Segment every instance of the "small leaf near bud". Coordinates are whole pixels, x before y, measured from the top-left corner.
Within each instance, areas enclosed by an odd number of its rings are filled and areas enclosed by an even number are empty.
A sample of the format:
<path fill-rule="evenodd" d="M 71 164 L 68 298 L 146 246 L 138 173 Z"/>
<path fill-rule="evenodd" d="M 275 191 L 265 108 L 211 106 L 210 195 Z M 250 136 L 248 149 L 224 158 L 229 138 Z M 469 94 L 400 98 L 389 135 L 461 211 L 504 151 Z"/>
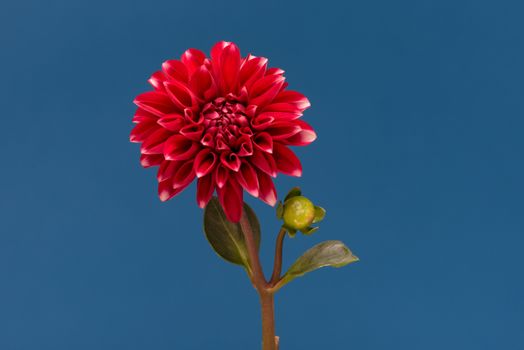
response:
<path fill-rule="evenodd" d="M 310 235 L 317 231 L 320 228 L 318 227 L 308 227 L 304 229 L 301 229 L 301 231 L 303 234 Z"/>
<path fill-rule="evenodd" d="M 276 211 L 276 215 L 278 219 L 282 219 L 283 217 L 284 208 L 282 202 L 283 201 L 279 201 L 277 205 Z"/>
<path fill-rule="evenodd" d="M 301 194 L 301 189 L 298 187 L 294 187 L 289 191 L 284 200 L 284 202 L 285 202 L 289 199 L 296 196 L 300 196 Z"/>
<path fill-rule="evenodd" d="M 324 208 L 317 206 L 315 206 L 315 216 L 313 222 L 313 223 L 317 223 L 323 220 L 326 214 L 326 210 Z"/>

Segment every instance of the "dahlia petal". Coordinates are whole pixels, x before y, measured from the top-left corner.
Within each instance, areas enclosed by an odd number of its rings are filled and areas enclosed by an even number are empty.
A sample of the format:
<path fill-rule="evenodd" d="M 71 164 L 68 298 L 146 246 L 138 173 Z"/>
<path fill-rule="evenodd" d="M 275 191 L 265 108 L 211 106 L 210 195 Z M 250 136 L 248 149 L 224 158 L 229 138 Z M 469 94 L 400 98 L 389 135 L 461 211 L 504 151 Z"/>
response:
<path fill-rule="evenodd" d="M 294 135 L 298 134 L 303 129 L 297 124 L 289 122 L 275 122 L 269 127 L 265 131 L 269 133 L 274 140 L 281 140 L 289 138 Z"/>
<path fill-rule="evenodd" d="M 135 98 L 134 103 L 141 108 L 159 117 L 173 112 L 177 109 L 169 97 L 165 94 L 158 91 L 150 91 L 139 95 Z"/>
<path fill-rule="evenodd" d="M 186 138 L 185 136 L 181 135 L 172 135 L 165 143 L 164 155 L 167 160 L 184 160 L 188 159 L 192 157 L 197 153 L 200 148 L 200 146 L 195 142 Z"/>
<path fill-rule="evenodd" d="M 192 182 L 196 175 L 194 169 L 194 160 L 188 160 L 180 166 L 178 168 L 172 177 L 173 181 L 173 188 L 184 188 Z"/>
<path fill-rule="evenodd" d="M 271 206 L 275 205 L 277 201 L 277 195 L 275 187 L 273 182 L 270 176 L 263 172 L 259 171 L 257 173 L 259 185 L 259 198 L 263 201 Z"/>
<path fill-rule="evenodd" d="M 200 123 L 203 119 L 200 113 L 195 113 L 189 108 L 185 108 L 184 111 L 184 116 L 186 120 L 192 123 Z"/>
<path fill-rule="evenodd" d="M 136 111 L 132 120 L 133 123 L 137 123 L 149 121 L 150 122 L 155 122 L 158 118 L 158 116 L 151 113 L 139 107 L 138 107 Z"/>
<path fill-rule="evenodd" d="M 200 141 L 200 143 L 204 146 L 212 148 L 216 147 L 215 146 L 215 144 L 213 136 L 211 133 L 206 133 L 202 138 Z"/>
<path fill-rule="evenodd" d="M 226 142 L 225 143 L 224 137 L 222 134 L 218 134 L 216 137 L 216 149 L 220 151 L 226 151 L 230 150 L 230 148 Z"/>
<path fill-rule="evenodd" d="M 216 97 L 218 90 L 217 86 L 212 77 L 212 76 L 207 67 L 203 66 L 197 69 L 191 77 L 190 84 L 189 84 L 194 94 L 201 98 L 206 100 L 210 100 Z"/>
<path fill-rule="evenodd" d="M 212 197 L 215 187 L 212 173 L 208 175 L 200 178 L 199 178 L 197 182 L 197 202 L 199 207 L 204 208 Z"/>
<path fill-rule="evenodd" d="M 233 43 L 232 43 L 223 49 L 220 60 L 222 77 L 224 85 L 224 93 L 236 92 L 237 81 L 240 67 L 240 60 L 241 60 L 239 48 Z"/>
<path fill-rule="evenodd" d="M 157 123 L 160 125 L 164 128 L 171 131 L 176 132 L 180 131 L 185 124 L 185 121 L 183 116 L 179 114 L 169 114 L 159 118 Z"/>
<path fill-rule="evenodd" d="M 253 141 L 254 145 L 264 152 L 271 153 L 273 152 L 273 138 L 266 132 L 262 132 L 257 134 L 257 135 L 253 137 Z"/>
<path fill-rule="evenodd" d="M 211 52 L 211 56 L 213 63 L 217 63 L 220 62 L 220 58 L 224 48 L 231 44 L 230 42 L 225 41 L 221 41 L 219 42 L 218 42 L 212 47 Z M 221 68 L 220 65 L 216 68 Z"/>
<path fill-rule="evenodd" d="M 148 82 L 152 85 L 155 90 L 158 90 L 164 92 L 165 90 L 163 83 L 166 79 L 165 75 L 162 71 L 158 71 L 154 73 L 153 73 Z"/>
<path fill-rule="evenodd" d="M 191 108 L 196 104 L 196 99 L 192 92 L 183 84 L 177 81 L 165 81 L 164 84 L 167 94 L 173 103 L 179 110 L 183 110 L 188 107 Z"/>
<path fill-rule="evenodd" d="M 205 176 L 209 174 L 214 168 L 217 162 L 217 158 L 216 154 L 209 149 L 204 149 L 199 152 L 195 158 L 194 167 L 195 172 L 197 177 L 200 178 Z"/>
<path fill-rule="evenodd" d="M 263 106 L 267 105 L 272 102 L 275 97 L 279 92 L 281 87 L 285 80 L 284 76 L 274 75 L 270 75 L 263 78 L 257 81 L 253 86 L 251 90 L 249 103 L 254 105 Z"/>
<path fill-rule="evenodd" d="M 302 175 L 302 167 L 300 161 L 296 155 L 287 147 L 279 143 L 274 143 L 273 154 L 278 171 L 287 175 L 299 177 Z"/>
<path fill-rule="evenodd" d="M 310 125 L 305 122 L 301 120 L 297 120 L 295 121 L 301 130 L 299 133 L 283 139 L 280 141 L 284 144 L 298 146 L 304 146 L 309 144 L 313 142 L 317 137 L 316 133 Z"/>
<path fill-rule="evenodd" d="M 296 105 L 299 109 L 304 110 L 310 107 L 311 105 L 307 97 L 300 93 L 296 91 L 289 90 L 285 90 L 278 93 L 278 94 L 273 101 L 275 103 L 288 103 Z"/>
<path fill-rule="evenodd" d="M 263 115 L 260 115 L 256 117 L 251 120 L 251 125 L 254 129 L 259 130 L 263 130 L 267 128 L 272 125 L 275 119 L 271 115 L 267 114 Z"/>
<path fill-rule="evenodd" d="M 201 67 L 204 63 L 206 59 L 206 54 L 201 51 L 197 49 L 191 48 L 184 52 L 181 57 L 181 60 L 185 65 L 190 76 Z"/>
<path fill-rule="evenodd" d="M 164 146 L 165 142 L 168 138 L 170 136 L 170 132 L 162 128 L 158 128 L 157 130 L 147 137 L 144 141 L 141 146 L 141 154 L 162 154 L 164 150 Z"/>
<path fill-rule="evenodd" d="M 246 135 L 242 135 L 238 140 L 239 146 L 238 156 L 242 157 L 251 156 L 253 153 L 253 144 L 250 137 Z"/>
<path fill-rule="evenodd" d="M 161 154 L 151 154 L 153 155 L 146 154 L 142 154 L 140 157 L 140 163 L 142 167 L 146 168 L 159 165 L 164 161 L 164 156 Z"/>
<path fill-rule="evenodd" d="M 272 156 L 255 148 L 253 154 L 250 159 L 250 162 L 260 170 L 265 173 L 273 177 L 277 176 L 276 175 L 276 165 L 274 160 Z"/>
<path fill-rule="evenodd" d="M 217 190 L 219 201 L 221 204 L 228 220 L 232 222 L 238 222 L 241 218 L 243 207 L 243 192 L 240 186 L 236 180 L 230 179 L 223 188 L 218 188 Z"/>
<path fill-rule="evenodd" d="M 221 164 L 219 164 L 216 168 L 214 176 L 215 176 L 215 184 L 216 182 L 218 188 L 222 188 L 226 183 L 229 177 L 229 170 Z"/>
<path fill-rule="evenodd" d="M 286 72 L 285 71 L 281 69 L 276 67 L 272 67 L 267 70 L 266 75 L 282 75 Z"/>
<path fill-rule="evenodd" d="M 202 135 L 204 131 L 204 126 L 201 124 L 190 124 L 192 125 L 187 125 L 180 129 L 180 134 L 191 140 L 196 141 L 200 141 Z"/>
<path fill-rule="evenodd" d="M 233 171 L 236 172 L 240 169 L 241 161 L 237 154 L 233 153 L 231 153 L 223 152 L 220 156 L 220 160 L 223 165 Z"/>
<path fill-rule="evenodd" d="M 298 113 L 280 112 L 262 112 L 256 117 L 260 118 L 264 118 L 269 116 L 273 118 L 276 121 L 290 121 L 298 119 L 302 116 L 302 113 L 296 112 Z"/>
<path fill-rule="evenodd" d="M 158 182 L 161 182 L 173 177 L 174 174 L 180 167 L 184 162 L 185 161 L 174 161 L 164 160 L 160 166 L 157 172 L 157 178 Z"/>
<path fill-rule="evenodd" d="M 240 86 L 244 86 L 249 90 L 253 84 L 255 82 L 263 77 L 265 73 L 268 61 L 267 58 L 261 57 L 256 57 L 249 54 L 244 60 L 241 66 L 239 76 L 239 80 Z"/>
<path fill-rule="evenodd" d="M 241 166 L 239 172 L 235 173 L 235 176 L 240 185 L 250 194 L 255 197 L 258 197 L 259 193 L 259 186 L 257 174 L 256 170 L 247 162 L 243 161 Z"/>
<path fill-rule="evenodd" d="M 261 112 L 273 112 L 290 113 L 297 114 L 301 117 L 303 110 L 299 108 L 296 104 L 279 102 L 277 103 L 273 101 L 272 103 L 262 108 Z"/>
<path fill-rule="evenodd" d="M 189 78 L 189 75 L 186 67 L 184 63 L 178 60 L 167 60 L 162 65 L 162 69 L 165 74 L 173 80 L 182 82 L 187 83 Z"/>
<path fill-rule="evenodd" d="M 160 182 L 158 186 L 158 191 L 159 197 L 162 202 L 164 202 L 170 199 L 184 190 L 187 186 L 187 185 L 183 187 L 173 188 L 172 181 L 172 179 L 167 179 L 167 180 Z"/>
<path fill-rule="evenodd" d="M 146 138 L 159 129 L 158 125 L 154 122 L 143 122 L 136 124 L 131 131 L 130 136 L 130 142 L 136 143 L 141 142 L 143 142 Z"/>

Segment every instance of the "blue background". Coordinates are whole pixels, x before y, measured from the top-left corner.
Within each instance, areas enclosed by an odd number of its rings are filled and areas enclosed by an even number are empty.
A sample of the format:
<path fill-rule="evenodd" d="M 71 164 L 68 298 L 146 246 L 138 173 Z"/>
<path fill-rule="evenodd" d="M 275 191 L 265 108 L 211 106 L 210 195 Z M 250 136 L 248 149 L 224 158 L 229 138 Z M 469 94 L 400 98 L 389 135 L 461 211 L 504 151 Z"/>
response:
<path fill-rule="evenodd" d="M 524 87 L 524 7 L 520 1 L 288 1 L 88 1 L 19 1 L 0 4 L 0 82 L 2 166 L 0 181 L 0 350 L 28 349 L 258 349 L 260 329 L 257 297 L 241 269 L 217 259 L 201 232 L 201 211 L 194 203 L 194 186 L 166 204 L 157 199 L 154 170 L 140 169 L 137 145 L 128 143 L 134 96 L 149 88 L 145 80 L 166 59 L 179 56 L 189 46 L 208 51 L 214 42 L 225 39 L 236 42 L 243 52 L 269 57 L 271 65 L 283 68 L 292 88 L 306 93 L 314 105 L 304 116 L 317 130 L 319 139 L 309 147 L 297 150 L 305 166 L 302 179 L 278 177 L 279 194 L 298 184 L 311 198 L 328 209 L 328 217 L 314 237 L 300 237 L 286 243 L 286 265 L 311 245 L 326 239 L 343 239 L 362 260 L 341 270 L 323 269 L 291 283 L 277 297 L 278 334 L 282 336 L 282 349 L 524 349 L 523 213 Z M 262 257 L 268 271 L 277 227 L 273 209 L 250 198 L 261 219 L 264 231 Z"/>

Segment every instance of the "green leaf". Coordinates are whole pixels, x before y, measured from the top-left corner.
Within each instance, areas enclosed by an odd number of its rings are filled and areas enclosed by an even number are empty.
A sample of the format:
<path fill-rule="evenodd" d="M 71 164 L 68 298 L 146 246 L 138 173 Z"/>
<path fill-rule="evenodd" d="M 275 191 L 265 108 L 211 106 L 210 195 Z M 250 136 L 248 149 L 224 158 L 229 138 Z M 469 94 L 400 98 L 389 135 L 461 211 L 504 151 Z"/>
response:
<path fill-rule="evenodd" d="M 301 195 L 301 189 L 298 187 L 294 187 L 289 191 L 284 200 L 284 203 L 290 198 Z"/>
<path fill-rule="evenodd" d="M 243 266 L 250 270 L 248 254 L 243 232 L 239 223 L 233 223 L 227 220 L 226 216 L 217 198 L 213 197 L 205 208 L 204 213 L 204 231 L 207 239 L 216 253 L 225 260 L 234 264 Z M 251 227 L 256 245 L 258 250 L 260 246 L 260 226 L 257 218 L 254 212 L 248 205 L 244 203 L 243 210 L 243 215 L 247 215 L 248 220 Z"/>
<path fill-rule="evenodd" d="M 315 246 L 307 251 L 299 258 L 295 262 L 289 269 L 278 284 L 279 288 L 290 281 L 307 273 L 325 266 L 337 267 L 341 267 L 359 260 L 341 241 L 332 240 L 323 242 Z"/>
<path fill-rule="evenodd" d="M 277 205 L 276 211 L 276 215 L 278 219 L 282 219 L 283 218 L 283 214 L 284 208 L 282 202 L 283 201 L 279 201 Z"/>
<path fill-rule="evenodd" d="M 290 238 L 294 238 L 297 232 L 297 230 L 295 229 L 289 228 L 285 226 L 283 226 L 287 231 L 288 235 Z"/>
<path fill-rule="evenodd" d="M 310 235 L 317 231 L 318 231 L 319 227 L 308 227 L 306 228 L 301 230 L 302 233 L 306 235 Z"/>
<path fill-rule="evenodd" d="M 323 208 L 319 206 L 315 206 L 315 216 L 313 222 L 313 223 L 317 223 L 323 220 L 326 214 L 326 210 Z"/>

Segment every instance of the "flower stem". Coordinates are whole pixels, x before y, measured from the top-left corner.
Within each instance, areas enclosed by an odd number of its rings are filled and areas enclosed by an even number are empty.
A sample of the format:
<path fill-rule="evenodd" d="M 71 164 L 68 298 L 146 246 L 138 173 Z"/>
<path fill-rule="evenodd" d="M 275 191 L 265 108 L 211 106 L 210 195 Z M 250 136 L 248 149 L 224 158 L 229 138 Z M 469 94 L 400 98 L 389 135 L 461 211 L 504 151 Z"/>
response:
<path fill-rule="evenodd" d="M 245 212 L 243 212 L 240 220 L 240 224 L 244 235 L 252 271 L 252 281 L 260 297 L 262 322 L 262 350 L 278 350 L 278 339 L 275 335 L 274 301 L 274 294 L 268 290 L 270 286 L 266 280 L 264 275 L 254 237 L 252 230 Z"/>
<path fill-rule="evenodd" d="M 249 260 L 253 275 L 253 282 L 255 287 L 259 293 L 265 289 L 267 283 L 266 282 L 260 261 L 258 252 L 251 227 L 245 211 L 243 211 L 241 218 L 239 222 L 243 232 L 247 248 Z"/>
<path fill-rule="evenodd" d="M 279 281 L 282 268 L 282 262 L 283 244 L 286 233 L 286 228 L 281 228 L 276 241 L 274 263 L 273 273 L 270 282 L 271 287 Z"/>
<path fill-rule="evenodd" d="M 260 298 L 262 314 L 262 350 L 278 350 L 277 341 L 275 334 L 274 302 L 274 294 L 266 292 L 260 293 Z"/>

